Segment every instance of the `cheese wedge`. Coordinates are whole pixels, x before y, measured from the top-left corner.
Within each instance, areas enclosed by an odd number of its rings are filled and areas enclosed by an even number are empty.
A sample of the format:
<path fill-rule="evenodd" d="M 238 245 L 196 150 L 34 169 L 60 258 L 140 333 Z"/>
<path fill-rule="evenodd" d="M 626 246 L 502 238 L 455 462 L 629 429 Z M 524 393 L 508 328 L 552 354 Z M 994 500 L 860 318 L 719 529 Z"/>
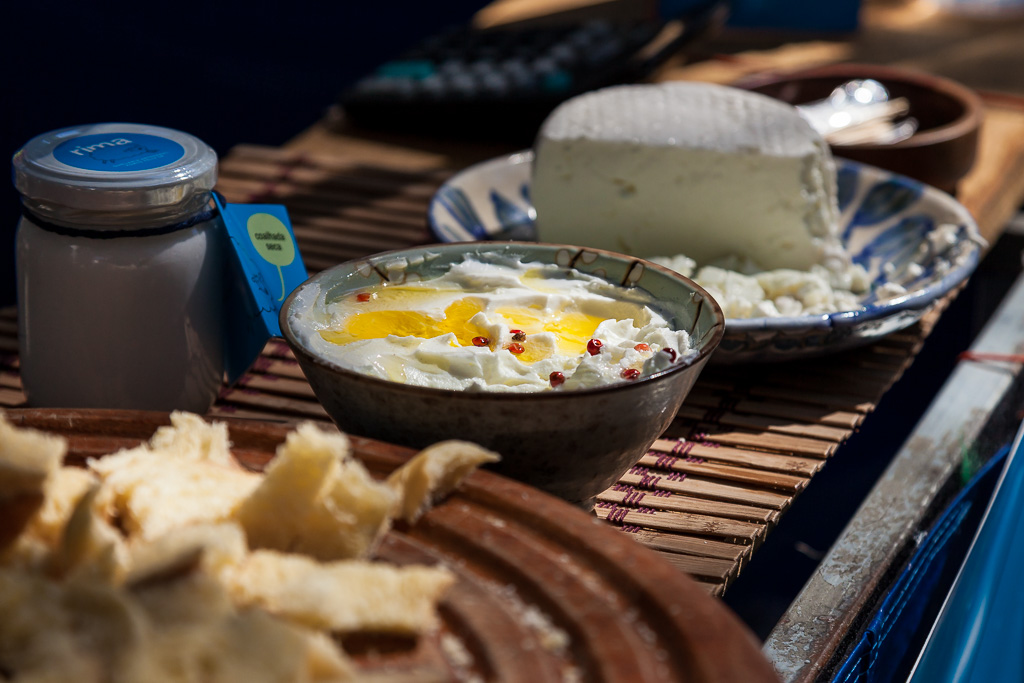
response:
<path fill-rule="evenodd" d="M 704 265 L 732 255 L 751 259 L 764 269 L 781 268 L 807 269 L 813 264 L 847 260 L 839 241 L 835 165 L 826 142 L 791 106 L 757 93 L 706 83 L 671 82 L 658 84 L 616 86 L 581 95 L 560 105 L 543 124 L 536 142 L 531 194 L 537 213 L 538 234 L 542 241 L 603 248 L 645 258 L 683 254 Z"/>

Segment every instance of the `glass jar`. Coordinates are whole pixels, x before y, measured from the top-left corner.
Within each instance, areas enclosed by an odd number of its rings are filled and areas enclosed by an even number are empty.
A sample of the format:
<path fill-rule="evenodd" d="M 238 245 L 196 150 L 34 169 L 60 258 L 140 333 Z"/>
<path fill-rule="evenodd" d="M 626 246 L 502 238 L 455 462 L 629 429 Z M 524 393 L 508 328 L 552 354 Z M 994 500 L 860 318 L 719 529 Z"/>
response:
<path fill-rule="evenodd" d="M 217 158 L 214 150 L 193 136 L 168 128 L 124 123 L 107 123 L 57 130 L 31 139 L 13 158 L 14 183 L 22 199 L 23 214 L 17 230 L 16 253 L 21 378 L 30 405 L 42 407 L 103 408 L 208 411 L 222 384 L 224 343 L 223 286 L 225 244 L 210 194 L 216 180 Z"/>

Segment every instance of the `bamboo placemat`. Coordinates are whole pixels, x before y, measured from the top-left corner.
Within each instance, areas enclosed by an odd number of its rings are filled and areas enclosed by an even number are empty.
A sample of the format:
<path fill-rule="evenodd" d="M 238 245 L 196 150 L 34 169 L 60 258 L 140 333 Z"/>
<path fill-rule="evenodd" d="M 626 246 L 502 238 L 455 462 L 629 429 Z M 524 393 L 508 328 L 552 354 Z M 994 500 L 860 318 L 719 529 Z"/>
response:
<path fill-rule="evenodd" d="M 613 487 L 600 495 L 595 514 L 669 558 L 677 567 L 695 577 L 712 594 L 721 595 L 790 504 L 859 425 L 913 359 L 939 314 L 937 310 L 917 325 L 866 348 L 812 362 L 758 367 L 707 367 L 670 428 L 647 455 Z M 431 241 L 425 223 L 425 208 L 434 190 L 454 169 L 409 172 L 393 165 L 347 162 L 336 157 L 256 146 L 239 146 L 222 161 L 219 190 L 233 202 L 279 202 L 287 205 L 307 268 L 312 272 L 361 255 Z M 329 420 L 284 342 L 273 340 L 237 385 L 225 388 L 209 415 L 267 420 Z M 25 405 L 18 372 L 15 312 L 11 308 L 0 313 L 0 406 L 17 407 Z"/>

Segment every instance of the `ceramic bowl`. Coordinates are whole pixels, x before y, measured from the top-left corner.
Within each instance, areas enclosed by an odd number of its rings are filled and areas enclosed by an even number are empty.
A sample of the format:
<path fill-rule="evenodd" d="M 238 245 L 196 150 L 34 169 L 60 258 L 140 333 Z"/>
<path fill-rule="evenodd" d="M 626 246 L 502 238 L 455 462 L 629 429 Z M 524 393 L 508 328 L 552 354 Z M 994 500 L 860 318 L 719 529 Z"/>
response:
<path fill-rule="evenodd" d="M 835 155 L 891 171 L 920 181 L 952 194 L 959 180 L 968 173 L 975 161 L 980 127 L 983 116 L 983 105 L 977 94 L 955 81 L 909 69 L 866 64 L 843 63 L 823 66 L 791 73 L 760 75 L 741 80 L 736 86 L 762 93 L 795 105 L 802 104 L 826 98 L 835 87 L 851 79 L 873 78 L 886 86 L 892 98 L 907 97 L 911 115 L 921 123 L 916 133 L 905 140 L 891 144 L 832 145 Z"/>
<path fill-rule="evenodd" d="M 342 431 L 420 448 L 446 438 L 474 441 L 503 455 L 494 470 L 586 507 L 644 455 L 656 438 L 666 429 L 723 335 L 724 320 L 720 307 L 704 290 L 689 280 L 657 265 L 601 250 L 532 243 L 472 243 L 429 246 L 385 253 L 335 266 L 310 278 L 287 298 L 280 315 L 281 329 L 320 402 Z M 528 262 L 554 263 L 649 291 L 672 317 L 675 328 L 689 331 L 698 354 L 661 372 L 634 381 L 583 390 L 524 393 L 444 390 L 392 382 L 342 368 L 309 350 L 292 313 L 304 291 L 312 287 L 330 303 L 382 282 L 436 276 L 467 256 L 486 258 L 490 254 L 517 256 Z"/>
<path fill-rule="evenodd" d="M 841 239 L 854 261 L 867 269 L 873 286 L 860 299 L 860 308 L 827 314 L 726 320 L 726 331 L 713 363 L 734 363 L 787 361 L 829 354 L 863 345 L 914 323 L 971 274 L 977 264 L 984 244 L 972 215 L 951 196 L 915 180 L 863 164 L 837 158 L 837 178 Z M 440 241 L 537 239 L 536 213 L 530 199 L 532 152 L 521 152 L 475 164 L 452 177 L 437 191 L 428 209 L 428 220 L 435 235 Z M 905 286 L 907 294 L 880 302 L 873 294 L 889 282 Z"/>

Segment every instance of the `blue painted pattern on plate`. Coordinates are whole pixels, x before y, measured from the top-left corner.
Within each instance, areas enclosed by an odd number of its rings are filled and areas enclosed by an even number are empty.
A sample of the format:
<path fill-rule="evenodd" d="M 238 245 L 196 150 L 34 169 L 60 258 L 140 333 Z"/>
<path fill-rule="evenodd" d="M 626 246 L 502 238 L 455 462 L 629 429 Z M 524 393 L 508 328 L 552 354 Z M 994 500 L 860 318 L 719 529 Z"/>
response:
<path fill-rule="evenodd" d="M 857 190 L 857 181 L 859 176 L 856 169 L 847 165 L 840 165 L 837 171 L 837 201 L 840 212 L 846 211 L 854 197 Z"/>
<path fill-rule="evenodd" d="M 504 197 L 497 190 L 492 189 L 490 193 L 490 198 L 494 211 L 499 223 L 503 226 L 512 226 L 526 224 L 533 222 L 529 214 L 523 209 Z"/>
<path fill-rule="evenodd" d="M 461 188 L 446 185 L 439 190 L 437 196 L 438 201 L 448 212 L 457 225 L 472 238 L 478 240 L 488 238 L 488 233 L 483 223 L 474 208 L 473 202 Z"/>
<path fill-rule="evenodd" d="M 923 190 L 923 185 L 905 178 L 893 178 L 876 183 L 867 191 L 842 235 L 843 241 L 849 241 L 850 232 L 860 226 L 878 224 L 906 210 L 919 199 Z"/>
<path fill-rule="evenodd" d="M 971 215 L 952 197 L 912 179 L 858 163 L 837 159 L 837 199 L 840 211 L 840 237 L 854 262 L 866 267 L 873 289 L 861 297 L 862 308 L 821 315 L 781 318 L 727 319 L 726 335 L 714 358 L 718 362 L 757 362 L 783 360 L 834 352 L 866 343 L 914 323 L 942 297 L 967 278 L 976 266 L 983 244 Z M 439 242 L 490 239 L 536 240 L 535 214 L 530 199 L 531 152 L 523 152 L 475 165 L 452 177 L 436 194 L 429 210 L 429 222 Z M 895 283 L 906 287 L 906 293 L 880 302 L 876 292 Z"/>

